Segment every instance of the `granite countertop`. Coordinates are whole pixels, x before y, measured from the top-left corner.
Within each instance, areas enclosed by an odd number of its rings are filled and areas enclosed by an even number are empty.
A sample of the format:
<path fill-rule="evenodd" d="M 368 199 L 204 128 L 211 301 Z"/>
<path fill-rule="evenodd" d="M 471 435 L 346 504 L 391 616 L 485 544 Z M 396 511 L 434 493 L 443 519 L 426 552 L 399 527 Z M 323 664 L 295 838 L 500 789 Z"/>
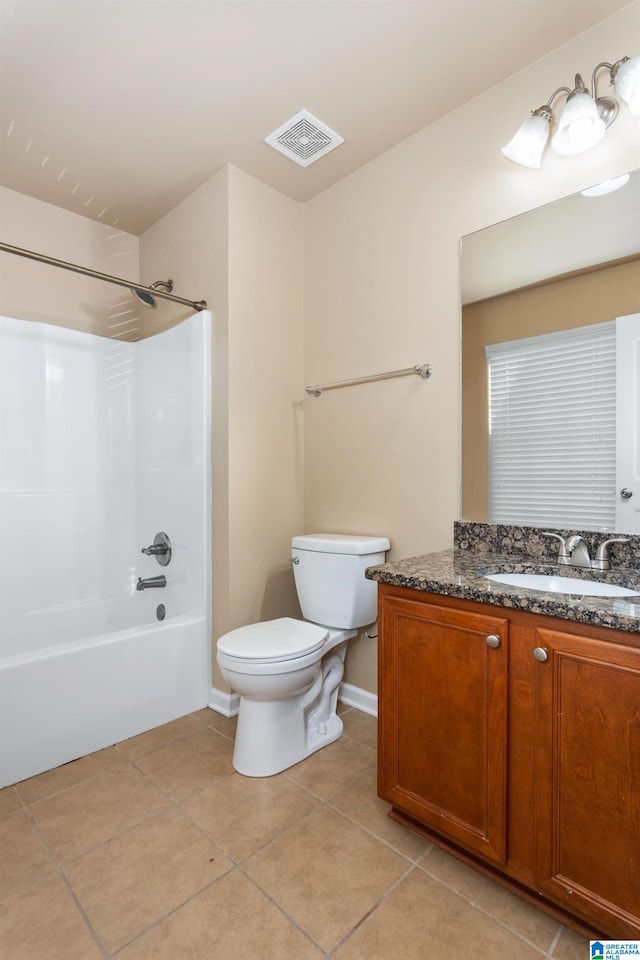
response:
<path fill-rule="evenodd" d="M 366 572 L 367 578 L 381 583 L 518 610 L 640 634 L 640 568 L 616 566 L 606 573 L 568 566 L 559 566 L 553 557 L 546 555 L 548 548 L 546 542 L 537 540 L 544 545 L 531 551 L 529 540 L 525 546 L 518 540 L 520 552 L 499 553 L 487 548 L 488 541 L 470 545 L 470 537 L 460 536 L 460 524 L 456 524 L 455 548 L 369 567 Z M 622 598 L 608 598 L 552 593 L 505 585 L 485 579 L 485 575 L 496 573 L 531 573 L 603 581 L 638 590 L 638 597 Z"/>

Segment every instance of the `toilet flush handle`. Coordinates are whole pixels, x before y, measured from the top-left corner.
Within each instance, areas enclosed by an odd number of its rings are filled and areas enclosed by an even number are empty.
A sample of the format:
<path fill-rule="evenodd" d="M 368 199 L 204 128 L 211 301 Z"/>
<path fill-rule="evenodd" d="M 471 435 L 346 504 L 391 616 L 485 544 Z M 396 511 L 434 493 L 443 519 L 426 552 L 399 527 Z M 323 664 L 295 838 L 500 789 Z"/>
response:
<path fill-rule="evenodd" d="M 293 564 L 299 564 L 300 562 L 300 558 L 296 556 L 290 559 Z"/>

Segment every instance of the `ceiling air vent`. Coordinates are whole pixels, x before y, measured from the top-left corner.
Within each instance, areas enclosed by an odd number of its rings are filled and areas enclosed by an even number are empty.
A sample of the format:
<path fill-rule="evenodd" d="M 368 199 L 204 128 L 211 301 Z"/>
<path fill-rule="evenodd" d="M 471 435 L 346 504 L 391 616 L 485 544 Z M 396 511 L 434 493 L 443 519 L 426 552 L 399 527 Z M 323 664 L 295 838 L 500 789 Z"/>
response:
<path fill-rule="evenodd" d="M 344 142 L 340 136 L 307 111 L 303 109 L 269 136 L 265 138 L 265 142 L 269 144 L 289 158 L 305 168 Z"/>

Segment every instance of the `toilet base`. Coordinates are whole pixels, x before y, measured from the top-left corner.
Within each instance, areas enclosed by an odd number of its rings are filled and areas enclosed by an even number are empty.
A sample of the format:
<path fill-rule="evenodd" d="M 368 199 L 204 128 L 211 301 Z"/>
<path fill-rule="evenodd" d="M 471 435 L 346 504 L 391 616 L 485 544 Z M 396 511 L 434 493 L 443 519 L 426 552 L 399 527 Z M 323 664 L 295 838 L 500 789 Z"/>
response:
<path fill-rule="evenodd" d="M 273 701 L 256 700 L 241 696 L 233 757 L 233 768 L 242 775 L 252 777 L 268 777 L 288 769 L 341 737 L 343 732 L 343 723 L 336 713 L 338 688 L 343 672 L 346 642 L 342 642 L 318 664 L 318 675 L 310 690 L 301 696 L 290 699 Z"/>
<path fill-rule="evenodd" d="M 330 716 L 325 725 L 326 732 L 322 734 L 315 730 L 305 730 L 304 717 L 300 715 L 300 710 L 282 710 L 277 708 L 290 707 L 287 702 L 269 703 L 241 699 L 233 758 L 233 767 L 240 774 L 255 778 L 272 776 L 295 765 L 322 748 L 339 739 L 343 732 L 343 723 L 337 715 Z M 279 736 L 274 736 L 275 729 L 279 732 Z M 285 729 L 289 733 L 284 736 Z"/>

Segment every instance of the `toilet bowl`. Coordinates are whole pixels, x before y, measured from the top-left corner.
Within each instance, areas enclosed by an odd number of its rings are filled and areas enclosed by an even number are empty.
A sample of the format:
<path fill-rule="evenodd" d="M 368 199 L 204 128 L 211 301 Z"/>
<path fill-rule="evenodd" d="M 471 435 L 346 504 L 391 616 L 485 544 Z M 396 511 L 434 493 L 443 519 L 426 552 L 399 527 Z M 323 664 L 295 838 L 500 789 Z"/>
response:
<path fill-rule="evenodd" d="M 292 558 L 297 591 L 305 620 L 283 618 L 241 627 L 222 636 L 217 643 L 217 661 L 227 682 L 241 696 L 233 760 L 235 771 L 247 776 L 259 777 L 271 776 L 299 762 L 342 736 L 343 725 L 336 712 L 338 690 L 342 677 L 348 640 L 357 634 L 357 628 L 373 622 L 376 617 L 377 585 L 363 576 L 366 567 L 383 562 L 390 543 L 386 538 L 331 535 L 322 534 L 293 537 Z"/>

